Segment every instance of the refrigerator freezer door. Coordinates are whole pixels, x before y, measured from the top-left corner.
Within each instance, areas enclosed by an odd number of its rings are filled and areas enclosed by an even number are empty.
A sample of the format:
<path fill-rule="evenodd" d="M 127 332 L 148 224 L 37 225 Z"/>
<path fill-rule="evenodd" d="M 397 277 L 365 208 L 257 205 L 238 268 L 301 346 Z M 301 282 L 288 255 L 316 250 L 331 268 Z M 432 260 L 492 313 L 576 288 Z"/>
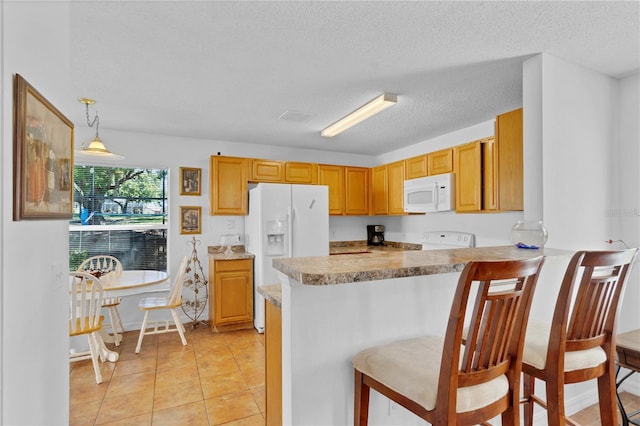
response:
<path fill-rule="evenodd" d="M 292 231 L 292 257 L 329 256 L 329 225 L 328 202 L 328 187 L 320 185 L 292 185 L 292 205 L 291 209 Z"/>

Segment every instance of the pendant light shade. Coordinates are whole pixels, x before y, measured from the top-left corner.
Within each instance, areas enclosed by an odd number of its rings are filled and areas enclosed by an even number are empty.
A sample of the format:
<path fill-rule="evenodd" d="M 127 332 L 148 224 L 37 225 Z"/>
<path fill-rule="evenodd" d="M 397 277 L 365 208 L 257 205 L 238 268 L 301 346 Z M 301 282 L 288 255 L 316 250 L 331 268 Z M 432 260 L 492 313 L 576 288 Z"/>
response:
<path fill-rule="evenodd" d="M 114 153 L 108 150 L 102 141 L 99 136 L 99 117 L 97 111 L 93 120 L 89 120 L 89 105 L 94 104 L 95 100 L 87 98 L 78 98 L 78 101 L 85 104 L 86 108 L 86 113 L 87 123 L 90 128 L 95 125 L 96 133 L 93 140 L 83 143 L 81 147 L 81 151 L 76 151 L 80 157 L 85 155 L 92 157 L 94 156 L 106 159 L 120 160 L 124 158 L 123 156 Z"/>

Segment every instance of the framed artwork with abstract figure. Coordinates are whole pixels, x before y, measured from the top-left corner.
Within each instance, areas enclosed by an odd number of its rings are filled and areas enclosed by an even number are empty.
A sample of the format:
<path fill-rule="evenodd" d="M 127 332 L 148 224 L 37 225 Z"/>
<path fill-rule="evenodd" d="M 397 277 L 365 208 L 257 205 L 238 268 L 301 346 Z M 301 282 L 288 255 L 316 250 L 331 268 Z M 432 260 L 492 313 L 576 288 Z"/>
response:
<path fill-rule="evenodd" d="M 180 167 L 180 195 L 193 195 L 197 196 L 201 195 L 201 168 L 194 168 Z"/>
<path fill-rule="evenodd" d="M 201 206 L 180 206 L 180 234 L 201 234 Z"/>
<path fill-rule="evenodd" d="M 71 219 L 73 203 L 72 184 L 73 174 L 73 123 L 66 117 L 20 75 L 16 74 L 14 78 L 13 115 L 13 142 L 14 146 L 13 179 L 13 220 L 62 219 Z"/>

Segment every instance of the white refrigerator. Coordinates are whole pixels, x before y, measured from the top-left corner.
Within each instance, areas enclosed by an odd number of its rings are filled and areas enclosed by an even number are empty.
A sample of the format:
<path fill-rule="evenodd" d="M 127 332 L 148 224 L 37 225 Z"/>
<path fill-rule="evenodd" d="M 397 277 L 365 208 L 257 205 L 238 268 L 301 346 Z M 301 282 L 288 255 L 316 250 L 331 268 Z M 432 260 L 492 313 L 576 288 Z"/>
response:
<path fill-rule="evenodd" d="M 256 291 L 259 286 L 276 284 L 280 283 L 278 272 L 272 266 L 272 260 L 276 258 L 290 257 L 329 256 L 329 234 L 328 187 L 320 185 L 306 185 L 261 183 L 249 191 L 249 214 L 245 220 L 245 245 L 248 251 L 255 255 L 254 262 L 254 326 L 260 333 L 264 333 L 264 297 Z"/>

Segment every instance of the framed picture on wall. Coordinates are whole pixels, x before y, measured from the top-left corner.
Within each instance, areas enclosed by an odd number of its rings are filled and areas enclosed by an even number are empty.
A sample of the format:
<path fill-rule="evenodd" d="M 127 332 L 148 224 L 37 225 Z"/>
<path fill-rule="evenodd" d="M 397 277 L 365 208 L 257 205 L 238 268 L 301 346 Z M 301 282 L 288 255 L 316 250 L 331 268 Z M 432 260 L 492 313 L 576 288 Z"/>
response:
<path fill-rule="evenodd" d="M 201 206 L 180 206 L 180 234 L 201 234 Z"/>
<path fill-rule="evenodd" d="M 194 168 L 180 167 L 180 195 L 192 195 L 197 196 L 201 195 L 201 168 Z"/>
<path fill-rule="evenodd" d="M 13 117 L 13 139 L 14 151 L 13 174 L 13 220 L 56 219 L 71 220 L 73 201 L 72 187 L 73 171 L 73 123 L 57 109 L 20 75 L 16 74 L 14 78 Z"/>

